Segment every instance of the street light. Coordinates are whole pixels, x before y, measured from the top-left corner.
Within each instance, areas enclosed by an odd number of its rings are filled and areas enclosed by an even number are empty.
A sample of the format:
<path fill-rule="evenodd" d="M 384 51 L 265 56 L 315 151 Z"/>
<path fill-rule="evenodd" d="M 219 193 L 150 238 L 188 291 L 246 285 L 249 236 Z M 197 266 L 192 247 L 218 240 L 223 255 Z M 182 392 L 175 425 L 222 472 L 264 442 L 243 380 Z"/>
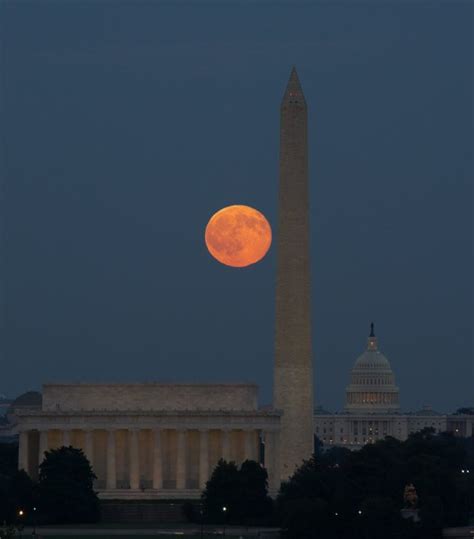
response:
<path fill-rule="evenodd" d="M 25 515 L 25 513 L 23 509 L 19 509 L 18 512 L 18 516 L 20 520 L 20 523 L 18 527 L 17 527 L 20 532 L 20 537 L 21 539 L 22 535 L 23 526 L 21 522 L 21 520 Z"/>
<path fill-rule="evenodd" d="M 36 514 L 37 508 L 35 507 L 33 507 L 33 536 L 36 537 Z"/>
<path fill-rule="evenodd" d="M 225 506 L 223 506 L 222 509 L 224 516 L 223 534 L 224 538 L 226 534 L 226 517 L 227 507 Z"/>

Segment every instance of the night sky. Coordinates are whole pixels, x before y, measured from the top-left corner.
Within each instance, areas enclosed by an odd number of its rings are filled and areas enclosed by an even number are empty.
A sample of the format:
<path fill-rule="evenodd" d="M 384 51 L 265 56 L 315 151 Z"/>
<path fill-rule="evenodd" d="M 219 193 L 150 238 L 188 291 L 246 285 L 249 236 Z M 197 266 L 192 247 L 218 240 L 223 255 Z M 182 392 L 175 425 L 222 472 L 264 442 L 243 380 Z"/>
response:
<path fill-rule="evenodd" d="M 304 4 L 233 2 L 229 3 L 61 2 L 8 2 L 0 3 L 2 57 L 0 172 L 3 186 L 1 263 L 2 313 L 0 392 L 12 397 L 49 381 L 252 381 L 261 385 L 261 404 L 271 402 L 274 322 L 275 246 L 261 263 L 246 269 L 227 268 L 210 257 L 202 239 L 209 216 L 224 205 L 246 203 L 265 213 L 276 233 L 278 172 L 279 105 L 293 63 L 297 68 L 309 107 L 315 402 L 331 410 L 342 409 L 351 366 L 365 348 L 370 322 L 374 320 L 381 349 L 391 361 L 405 411 L 427 404 L 442 412 L 473 404 L 473 250 L 472 3 L 431 2 Z"/>

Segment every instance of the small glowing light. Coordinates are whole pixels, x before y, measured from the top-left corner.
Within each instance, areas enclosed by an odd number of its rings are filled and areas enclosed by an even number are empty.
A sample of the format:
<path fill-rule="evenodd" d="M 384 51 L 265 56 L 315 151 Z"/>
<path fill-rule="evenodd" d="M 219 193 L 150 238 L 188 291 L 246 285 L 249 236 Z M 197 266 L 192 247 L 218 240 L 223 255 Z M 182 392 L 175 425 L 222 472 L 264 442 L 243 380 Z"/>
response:
<path fill-rule="evenodd" d="M 358 512 L 359 515 L 362 515 L 362 511 L 360 509 Z"/>
<path fill-rule="evenodd" d="M 338 516 L 339 515 L 338 512 L 333 513 L 336 515 L 334 516 Z"/>
<path fill-rule="evenodd" d="M 227 507 L 225 506 L 222 507 L 223 512 L 226 512 L 227 511 Z"/>
<path fill-rule="evenodd" d="M 20 509 L 18 513 L 19 516 L 23 516 L 24 515 L 24 511 Z"/>

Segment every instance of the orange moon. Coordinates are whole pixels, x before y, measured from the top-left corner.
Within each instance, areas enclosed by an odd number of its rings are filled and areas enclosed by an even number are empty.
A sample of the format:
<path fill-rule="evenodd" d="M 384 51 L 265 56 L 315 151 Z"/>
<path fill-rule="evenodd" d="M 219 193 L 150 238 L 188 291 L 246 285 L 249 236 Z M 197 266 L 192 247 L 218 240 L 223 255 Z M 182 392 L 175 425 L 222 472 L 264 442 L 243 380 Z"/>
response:
<path fill-rule="evenodd" d="M 211 255 L 221 263 L 233 267 L 245 267 L 256 263 L 262 259 L 269 250 L 272 240 L 272 234 L 270 225 L 264 215 L 254 208 L 243 205 L 232 205 L 221 209 L 213 215 L 206 226 L 205 235 L 205 243 Z"/>

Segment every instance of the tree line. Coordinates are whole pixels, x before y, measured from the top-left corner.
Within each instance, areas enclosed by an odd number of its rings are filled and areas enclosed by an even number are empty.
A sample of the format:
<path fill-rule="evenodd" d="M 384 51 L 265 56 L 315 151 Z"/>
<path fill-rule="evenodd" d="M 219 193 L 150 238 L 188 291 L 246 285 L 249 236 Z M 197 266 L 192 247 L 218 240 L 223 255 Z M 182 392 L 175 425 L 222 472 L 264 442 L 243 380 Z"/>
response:
<path fill-rule="evenodd" d="M 355 451 L 334 447 L 325 451 L 318 443 L 316 454 L 302 465 L 281 487 L 276 499 L 269 498 L 267 471 L 255 461 L 246 461 L 239 466 L 233 462 L 219 461 L 203 491 L 200 506 L 187 504 L 186 513 L 191 520 L 220 524 L 272 525 L 281 527 L 283 536 L 290 539 L 434 539 L 441 536 L 442 527 L 466 526 L 474 513 L 474 437 L 463 439 L 447 433 L 437 434 L 427 428 L 402 442 L 389 437 Z M 0 522 L 14 523 L 19 519 L 18 510 L 23 507 L 25 521 L 34 517 L 49 523 L 96 522 L 100 517 L 100 506 L 93 484 L 95 475 L 84 453 L 79 449 L 64 447 L 48 451 L 40 467 L 38 482 L 34 483 L 24 471 L 17 471 L 17 446 L 2 444 L 0 448 Z"/>

